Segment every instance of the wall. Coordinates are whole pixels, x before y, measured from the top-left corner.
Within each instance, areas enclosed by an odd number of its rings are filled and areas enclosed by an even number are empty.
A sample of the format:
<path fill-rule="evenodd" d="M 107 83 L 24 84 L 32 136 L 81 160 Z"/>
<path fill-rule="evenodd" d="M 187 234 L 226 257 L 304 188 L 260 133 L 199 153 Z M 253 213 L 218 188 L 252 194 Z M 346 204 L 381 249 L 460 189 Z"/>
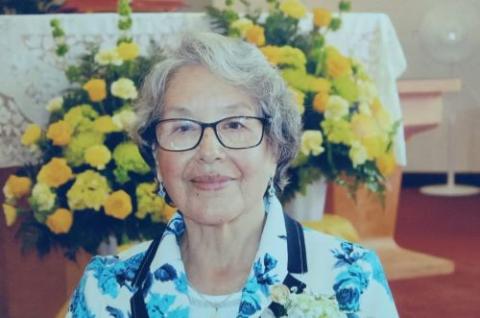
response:
<path fill-rule="evenodd" d="M 433 6 L 448 2 L 461 3 L 468 3 L 476 8 L 480 20 L 480 1 L 470 0 L 455 1 L 451 0 L 352 0 L 352 12 L 381 12 L 389 15 L 394 25 L 408 61 L 408 68 L 402 79 L 418 79 L 459 77 L 463 83 L 463 88 L 461 92 L 446 96 L 444 111 L 444 121 L 440 126 L 433 130 L 416 135 L 409 140 L 407 144 L 408 163 L 405 170 L 409 172 L 433 172 L 446 171 L 447 137 L 446 131 L 448 118 L 457 117 L 456 123 L 452 131 L 455 138 L 452 146 L 448 150 L 456 152 L 455 165 L 457 171 L 472 172 L 480 172 L 480 85 L 477 81 L 477 77 L 480 70 L 480 54 L 476 54 L 470 59 L 454 67 L 438 63 L 429 56 L 419 39 L 419 30 L 424 16 Z M 302 0 L 311 7 L 320 5 L 333 9 L 337 6 L 338 0 Z M 471 39 L 480 44 L 480 31 Z M 217 5 L 225 2 L 222 0 L 212 0 Z M 251 3 L 262 3 L 266 1 L 255 0 Z"/>

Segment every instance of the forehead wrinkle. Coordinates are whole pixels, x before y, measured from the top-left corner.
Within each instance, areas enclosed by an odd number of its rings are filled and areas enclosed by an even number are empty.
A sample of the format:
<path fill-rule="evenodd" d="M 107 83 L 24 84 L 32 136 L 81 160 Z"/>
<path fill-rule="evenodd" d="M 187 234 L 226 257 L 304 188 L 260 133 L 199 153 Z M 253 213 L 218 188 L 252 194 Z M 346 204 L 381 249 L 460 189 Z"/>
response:
<path fill-rule="evenodd" d="M 256 106 L 255 107 L 249 103 L 239 102 L 241 103 L 237 103 L 223 106 L 218 106 L 218 109 L 222 110 L 223 114 L 227 115 L 233 113 L 238 110 L 250 110 L 257 114 Z M 192 117 L 195 113 L 189 108 L 184 106 L 178 105 L 173 105 L 163 112 L 162 117 L 167 115 L 172 116 L 187 116 Z"/>

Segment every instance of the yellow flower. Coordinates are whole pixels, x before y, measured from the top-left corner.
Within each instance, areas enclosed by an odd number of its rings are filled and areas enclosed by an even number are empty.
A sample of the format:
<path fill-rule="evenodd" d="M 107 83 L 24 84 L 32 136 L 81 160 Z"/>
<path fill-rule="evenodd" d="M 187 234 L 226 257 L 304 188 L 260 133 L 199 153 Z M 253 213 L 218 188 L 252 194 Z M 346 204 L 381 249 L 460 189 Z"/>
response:
<path fill-rule="evenodd" d="M 354 142 L 353 142 L 349 151 L 349 156 L 351 160 L 354 167 L 355 167 L 364 163 L 368 159 L 367 156 L 367 152 L 366 150 L 360 142 L 356 141 Z"/>
<path fill-rule="evenodd" d="M 262 46 L 265 44 L 265 40 L 264 29 L 263 27 L 256 25 L 254 25 L 247 29 L 247 30 L 245 34 L 245 39 L 249 42 L 258 46 Z"/>
<path fill-rule="evenodd" d="M 29 146 L 34 144 L 40 139 L 41 135 L 41 127 L 35 124 L 29 124 L 26 128 L 21 138 L 21 143 L 24 145 Z"/>
<path fill-rule="evenodd" d="M 105 115 L 100 117 L 99 117 L 94 121 L 93 126 L 96 131 L 103 133 L 110 133 L 115 131 L 119 131 L 120 127 L 116 125 L 111 116 Z"/>
<path fill-rule="evenodd" d="M 105 201 L 104 206 L 105 214 L 120 219 L 124 219 L 131 214 L 132 210 L 132 205 L 130 196 L 124 190 L 120 190 L 112 193 Z"/>
<path fill-rule="evenodd" d="M 349 112 L 349 105 L 348 101 L 339 96 L 335 95 L 331 95 L 328 99 L 325 112 L 325 118 L 335 120 L 341 119 L 341 118 L 346 116 Z"/>
<path fill-rule="evenodd" d="M 73 216 L 71 211 L 67 209 L 63 208 L 57 208 L 53 214 L 48 215 L 46 220 L 46 224 L 51 231 L 56 234 L 68 233 L 73 223 Z"/>
<path fill-rule="evenodd" d="M 11 226 L 15 223 L 17 216 L 17 212 L 15 207 L 11 205 L 7 204 L 3 204 L 3 211 L 5 216 L 6 224 L 7 226 Z"/>
<path fill-rule="evenodd" d="M 370 81 L 365 81 L 361 80 L 357 82 L 358 90 L 358 97 L 359 101 L 368 103 L 372 103 L 373 102 L 376 97 L 377 99 L 378 93 L 376 87 L 374 83 Z"/>
<path fill-rule="evenodd" d="M 66 121 L 62 120 L 56 122 L 51 124 L 48 128 L 47 133 L 47 138 L 51 140 L 53 144 L 59 146 L 63 146 L 67 145 L 70 141 L 72 132 L 72 130 L 70 126 Z"/>
<path fill-rule="evenodd" d="M 46 107 L 47 111 L 52 112 L 58 111 L 59 110 L 63 107 L 63 103 L 64 103 L 63 97 L 58 97 L 51 99 L 48 103 Z"/>
<path fill-rule="evenodd" d="M 110 188 L 106 177 L 92 170 L 87 170 L 76 176 L 76 180 L 67 193 L 68 204 L 71 210 L 81 210 L 91 208 L 98 211 L 104 203 L 110 192 Z"/>
<path fill-rule="evenodd" d="M 165 203 L 163 211 L 163 215 L 165 219 L 165 220 L 169 220 L 174 215 L 177 210 L 177 209 Z"/>
<path fill-rule="evenodd" d="M 309 86 L 310 86 L 310 90 L 314 92 L 322 92 L 326 93 L 330 92 L 331 86 L 331 82 L 324 78 L 311 77 L 309 81 L 310 81 Z"/>
<path fill-rule="evenodd" d="M 305 156 L 309 156 L 311 153 L 314 157 L 319 155 L 325 150 L 322 146 L 323 141 L 323 137 L 321 132 L 317 130 L 305 130 L 302 135 L 301 139 L 301 143 L 300 150 Z"/>
<path fill-rule="evenodd" d="M 46 164 L 41 168 L 38 174 L 37 179 L 38 181 L 47 185 L 54 188 L 58 187 L 64 184 L 73 177 L 72 170 L 68 165 L 66 159 L 54 157 Z"/>
<path fill-rule="evenodd" d="M 121 130 L 125 130 L 127 131 L 132 127 L 135 122 L 137 118 L 136 113 L 130 109 L 126 108 L 128 109 L 123 109 L 123 110 L 114 114 L 112 118 L 113 123 Z"/>
<path fill-rule="evenodd" d="M 122 42 L 117 46 L 117 50 L 119 57 L 125 61 L 133 60 L 139 56 L 140 49 L 138 45 L 134 42 L 126 43 L 128 42 Z"/>
<path fill-rule="evenodd" d="M 92 79 L 83 85 L 83 89 L 86 90 L 89 96 L 90 100 L 94 102 L 98 102 L 103 101 L 106 97 L 107 95 L 106 84 L 105 80 L 101 79 Z"/>
<path fill-rule="evenodd" d="M 389 112 L 385 110 L 380 101 L 379 98 L 375 98 L 372 104 L 371 108 L 372 114 L 376 121 L 380 129 L 384 132 L 389 132 L 392 128 L 393 122 L 391 116 Z"/>
<path fill-rule="evenodd" d="M 341 77 L 342 76 L 351 74 L 352 70 L 350 60 L 341 54 L 339 51 L 332 47 L 327 47 L 326 67 L 327 75 L 333 78 Z"/>
<path fill-rule="evenodd" d="M 304 17 L 307 12 L 307 10 L 305 6 L 298 0 L 284 0 L 280 5 L 280 9 L 285 15 L 298 19 L 302 19 L 300 18 Z"/>
<path fill-rule="evenodd" d="M 3 191 L 4 195 L 7 200 L 12 200 L 21 198 L 29 194 L 31 189 L 31 184 L 32 184 L 31 180 L 27 177 L 21 177 L 14 175 L 10 175 L 7 180 L 4 186 Z"/>
<path fill-rule="evenodd" d="M 392 151 L 387 152 L 389 153 L 384 153 L 377 158 L 376 159 L 376 164 L 381 174 L 386 177 L 392 175 L 395 170 L 396 166 L 396 162 L 394 152 Z"/>
<path fill-rule="evenodd" d="M 343 119 L 337 120 L 326 119 L 321 123 L 321 127 L 322 127 L 328 141 L 332 143 L 341 143 L 346 145 L 350 145 L 354 137 L 351 129 L 350 124 L 347 120 Z"/>
<path fill-rule="evenodd" d="M 313 101 L 313 106 L 314 110 L 320 113 L 323 113 L 326 109 L 327 103 L 329 98 L 329 94 L 328 93 L 320 92 L 316 94 Z"/>
<path fill-rule="evenodd" d="M 138 94 L 137 90 L 133 81 L 127 78 L 121 78 L 111 84 L 111 91 L 112 95 L 123 99 L 133 99 L 137 98 Z"/>
<path fill-rule="evenodd" d="M 232 23 L 230 26 L 233 29 L 237 30 L 243 38 L 245 35 L 248 29 L 253 26 L 253 22 L 250 20 L 246 18 L 240 18 Z"/>
<path fill-rule="evenodd" d="M 269 62 L 274 65 L 278 65 L 280 63 L 281 59 L 282 51 L 281 53 L 281 48 L 279 47 L 269 45 L 261 48 L 260 49 L 261 51 Z"/>
<path fill-rule="evenodd" d="M 100 170 L 104 169 L 106 165 L 111 159 L 111 153 L 109 149 L 104 145 L 94 145 L 90 147 L 85 151 L 85 162 L 86 162 L 93 167 L 94 167 Z"/>
<path fill-rule="evenodd" d="M 49 211 L 54 207 L 55 202 L 56 198 L 56 194 L 52 191 L 48 185 L 39 182 L 33 187 L 31 196 L 29 199 L 30 203 L 34 209 L 42 212 Z"/>
<path fill-rule="evenodd" d="M 304 104 L 305 94 L 302 92 L 294 88 L 291 87 L 289 88 L 292 93 L 294 97 L 294 101 L 300 114 L 303 114 L 305 110 Z"/>
<path fill-rule="evenodd" d="M 361 142 L 365 148 L 367 152 L 369 159 L 374 159 L 379 157 L 383 155 L 385 152 L 387 148 L 388 143 L 386 137 L 387 136 L 375 135 L 373 136 L 368 136 L 361 139 Z"/>
<path fill-rule="evenodd" d="M 98 52 L 95 56 L 94 58 L 95 62 L 99 64 L 100 65 L 106 65 L 110 64 L 120 66 L 123 62 L 117 50 L 117 48 L 111 48 L 109 49 L 103 49 Z"/>
<path fill-rule="evenodd" d="M 374 136 L 378 135 L 380 132 L 378 128 L 377 124 L 374 118 L 370 116 L 361 113 L 357 113 L 352 116 L 351 123 L 352 130 L 355 135 L 359 139 L 367 137 Z"/>
<path fill-rule="evenodd" d="M 313 10 L 314 18 L 314 25 L 320 28 L 329 26 L 330 23 L 332 19 L 332 15 L 330 11 L 326 9 L 322 8 L 316 8 Z"/>

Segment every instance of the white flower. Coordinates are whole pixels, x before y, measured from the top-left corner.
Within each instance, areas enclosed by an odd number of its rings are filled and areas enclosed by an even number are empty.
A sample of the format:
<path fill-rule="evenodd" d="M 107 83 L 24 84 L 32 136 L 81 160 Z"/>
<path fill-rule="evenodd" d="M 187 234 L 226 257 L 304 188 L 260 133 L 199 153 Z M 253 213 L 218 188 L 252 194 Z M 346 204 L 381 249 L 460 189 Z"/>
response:
<path fill-rule="evenodd" d="M 347 115 L 348 115 L 349 109 L 349 104 L 347 100 L 341 97 L 336 95 L 331 95 L 328 100 L 325 112 L 325 118 L 327 119 L 338 120 Z"/>
<path fill-rule="evenodd" d="M 133 99 L 137 98 L 138 94 L 137 90 L 133 81 L 127 78 L 120 78 L 120 79 L 112 83 L 111 87 L 111 91 L 112 95 L 123 99 Z"/>
<path fill-rule="evenodd" d="M 373 101 L 378 95 L 376 87 L 373 82 L 361 80 L 357 82 L 359 94 L 358 98 L 360 102 L 365 102 L 369 104 L 371 104 Z"/>
<path fill-rule="evenodd" d="M 98 52 L 95 56 L 94 58 L 95 62 L 99 64 L 100 65 L 106 65 L 110 64 L 120 66 L 123 62 L 118 53 L 115 47 L 110 49 L 103 49 Z"/>
<path fill-rule="evenodd" d="M 305 130 L 302 135 L 301 140 L 300 151 L 306 156 L 311 155 L 317 156 L 321 154 L 324 150 L 322 146 L 323 141 L 323 137 L 321 132 L 317 130 Z"/>
<path fill-rule="evenodd" d="M 46 184 L 42 183 L 37 183 L 32 190 L 32 205 L 36 207 L 40 211 L 48 211 L 52 209 L 55 203 L 56 195 Z"/>
<path fill-rule="evenodd" d="M 135 122 L 137 118 L 135 112 L 134 112 L 130 109 L 125 109 L 117 113 L 112 116 L 113 123 L 122 130 L 124 130 L 128 131 L 132 126 Z"/>
<path fill-rule="evenodd" d="M 49 101 L 46 107 L 47 111 L 52 112 L 58 111 L 59 110 L 63 107 L 63 103 L 64 103 L 63 97 L 55 97 Z"/>
<path fill-rule="evenodd" d="M 368 156 L 367 152 L 365 148 L 360 142 L 356 141 L 354 141 L 349 151 L 349 156 L 352 161 L 354 167 L 355 167 L 362 164 L 367 160 Z"/>

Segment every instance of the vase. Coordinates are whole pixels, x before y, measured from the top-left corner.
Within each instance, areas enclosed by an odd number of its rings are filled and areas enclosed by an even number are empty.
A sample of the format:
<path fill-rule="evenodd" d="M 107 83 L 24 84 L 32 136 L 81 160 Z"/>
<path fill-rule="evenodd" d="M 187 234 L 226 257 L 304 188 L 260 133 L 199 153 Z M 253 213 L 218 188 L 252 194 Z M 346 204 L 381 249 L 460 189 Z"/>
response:
<path fill-rule="evenodd" d="M 315 181 L 307 186 L 305 195 L 297 193 L 294 198 L 287 202 L 284 207 L 287 214 L 299 221 L 306 221 L 319 220 L 323 217 L 327 193 L 327 184 L 326 179 L 322 178 L 316 181 Z"/>

